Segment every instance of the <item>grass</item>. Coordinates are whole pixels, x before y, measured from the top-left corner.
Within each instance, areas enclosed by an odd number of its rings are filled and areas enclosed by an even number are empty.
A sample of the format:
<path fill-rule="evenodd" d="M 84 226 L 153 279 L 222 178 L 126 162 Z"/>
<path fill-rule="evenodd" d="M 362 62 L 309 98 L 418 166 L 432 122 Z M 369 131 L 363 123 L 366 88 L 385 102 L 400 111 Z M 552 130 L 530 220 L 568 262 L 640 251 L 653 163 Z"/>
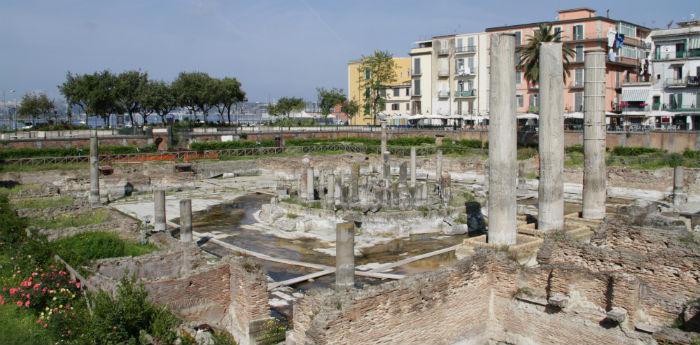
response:
<path fill-rule="evenodd" d="M 50 339 L 48 332 L 39 326 L 36 322 L 36 316 L 19 309 L 13 305 L 5 304 L 7 305 L 0 305 L 0 334 L 0 344 L 17 345 L 48 345 L 53 343 Z"/>
<path fill-rule="evenodd" d="M 74 201 L 73 197 L 67 196 L 56 196 L 58 197 L 36 198 L 32 198 L 20 199 L 12 202 L 14 207 L 20 209 L 24 208 L 29 209 L 38 209 L 60 207 L 72 205 Z"/>
<path fill-rule="evenodd" d="M 88 162 L 83 163 L 55 163 L 35 165 L 8 164 L 0 164 L 0 172 L 31 172 L 38 171 L 61 170 L 71 170 L 88 169 Z"/>
<path fill-rule="evenodd" d="M 58 229 L 84 226 L 103 223 L 109 219 L 109 212 L 103 209 L 99 209 L 88 212 L 75 215 L 65 214 L 61 215 L 52 219 L 40 218 L 36 218 L 30 219 L 29 223 L 40 228 L 47 229 Z"/>
<path fill-rule="evenodd" d="M 35 190 L 41 188 L 41 186 L 36 184 L 17 184 L 10 187 L 4 186 L 5 187 L 0 187 L 0 194 L 11 194 L 20 193 L 26 191 Z"/>
<path fill-rule="evenodd" d="M 286 217 L 290 219 L 295 219 L 299 217 L 297 214 L 292 213 L 288 213 L 287 212 Z"/>
<path fill-rule="evenodd" d="M 130 256 L 138 256 L 147 254 L 157 249 L 157 247 L 151 244 L 140 244 L 134 241 L 125 240 L 120 238 L 116 234 L 108 232 L 88 232 L 57 240 L 53 242 L 53 246 L 58 254 L 72 266 L 78 268 L 85 266 L 94 260 L 106 258 Z"/>

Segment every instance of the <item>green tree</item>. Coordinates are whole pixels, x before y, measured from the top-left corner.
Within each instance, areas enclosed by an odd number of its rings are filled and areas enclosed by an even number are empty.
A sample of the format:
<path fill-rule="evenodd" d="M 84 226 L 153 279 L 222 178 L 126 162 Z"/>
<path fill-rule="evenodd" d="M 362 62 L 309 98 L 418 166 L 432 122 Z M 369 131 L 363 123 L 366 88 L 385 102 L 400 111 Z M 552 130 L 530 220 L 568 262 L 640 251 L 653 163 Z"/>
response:
<path fill-rule="evenodd" d="M 148 80 L 139 96 L 139 100 L 143 113 L 156 113 L 161 119 L 161 123 L 165 125 L 165 116 L 167 115 L 177 107 L 177 103 L 176 96 L 170 85 L 162 81 L 156 81 Z"/>
<path fill-rule="evenodd" d="M 526 44 L 517 48 L 520 57 L 518 63 L 518 68 L 523 71 L 524 77 L 529 83 L 536 84 L 539 82 L 539 49 L 542 42 L 561 42 L 560 34 L 553 32 L 551 26 L 544 24 L 540 24 L 539 28 L 534 31 L 534 35 L 528 36 Z M 565 73 L 564 80 L 571 73 L 568 69 L 570 62 L 570 58 L 574 56 L 575 51 L 565 45 L 563 47 L 563 65 Z"/>
<path fill-rule="evenodd" d="M 28 93 L 23 96 L 18 112 L 21 115 L 30 117 L 33 125 L 36 125 L 36 119 L 42 116 L 45 116 L 53 111 L 55 107 L 54 102 L 48 98 L 46 94 L 40 93 Z"/>
<path fill-rule="evenodd" d="M 135 128 L 135 124 L 133 114 L 141 111 L 141 106 L 139 101 L 139 97 L 148 80 L 148 75 L 139 71 L 126 71 L 116 75 L 115 86 L 115 101 L 121 110 L 128 114 L 131 125 Z"/>
<path fill-rule="evenodd" d="M 342 89 L 332 88 L 333 89 L 317 88 L 318 98 L 318 103 L 322 114 L 325 120 L 328 116 L 331 113 L 332 109 L 338 105 L 341 105 L 345 103 L 347 99 Z"/>
<path fill-rule="evenodd" d="M 304 110 L 305 106 L 305 102 L 302 98 L 290 97 L 282 97 L 273 105 L 268 108 L 268 113 L 274 116 L 283 116 L 289 121 L 291 112 L 300 111 Z M 288 123 L 290 129 L 291 123 Z"/>
<path fill-rule="evenodd" d="M 345 101 L 342 107 L 342 111 L 347 114 L 348 119 L 348 123 L 350 123 L 352 118 L 358 114 L 359 110 L 359 106 L 355 100 Z"/>
<path fill-rule="evenodd" d="M 198 110 L 202 113 L 206 123 L 206 116 L 215 103 L 213 89 L 216 84 L 208 74 L 201 72 L 181 72 L 175 81 L 173 81 L 172 86 L 179 106 L 186 108 L 194 115 Z"/>
<path fill-rule="evenodd" d="M 358 72 L 361 77 L 360 82 L 360 92 L 364 93 L 364 102 L 363 106 L 366 114 L 373 118 L 373 124 L 377 125 L 377 114 L 385 107 L 384 90 L 389 84 L 396 82 L 396 65 L 391 52 L 378 50 L 369 56 L 363 56 L 358 67 Z"/>
<path fill-rule="evenodd" d="M 218 80 L 215 79 L 213 90 L 214 103 L 223 122 L 223 116 L 226 112 L 228 124 L 231 124 L 231 110 L 234 105 L 238 103 L 246 100 L 246 94 L 241 88 L 241 83 L 235 78 L 228 77 Z"/>
<path fill-rule="evenodd" d="M 88 116 L 92 115 L 101 117 L 105 125 L 109 126 L 109 118 L 110 114 L 119 112 L 120 108 L 116 101 L 115 95 L 116 81 L 116 77 L 110 72 L 106 70 L 90 74 L 86 74 L 82 75 L 67 73 L 66 80 L 63 84 L 58 87 L 60 92 L 68 101 L 70 105 L 78 105 Z"/>

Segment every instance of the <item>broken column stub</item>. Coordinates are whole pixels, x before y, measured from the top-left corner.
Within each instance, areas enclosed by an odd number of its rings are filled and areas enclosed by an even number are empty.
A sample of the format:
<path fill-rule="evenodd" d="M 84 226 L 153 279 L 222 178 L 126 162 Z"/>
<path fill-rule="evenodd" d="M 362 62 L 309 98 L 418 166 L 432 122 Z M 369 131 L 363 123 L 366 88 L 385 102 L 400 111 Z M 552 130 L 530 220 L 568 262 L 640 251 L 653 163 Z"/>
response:
<path fill-rule="evenodd" d="M 99 179 L 99 146 L 98 142 L 97 131 L 93 131 L 90 138 L 90 155 L 89 159 L 90 163 L 90 188 L 89 201 L 92 208 L 101 206 L 100 196 Z"/>
<path fill-rule="evenodd" d="M 154 191 L 154 231 L 158 232 L 166 230 L 166 215 L 165 190 L 159 189 Z"/>
<path fill-rule="evenodd" d="M 336 224 L 336 288 L 343 289 L 352 288 L 354 285 L 354 273 L 355 269 L 354 256 L 354 238 L 355 226 L 353 222 L 345 222 Z"/>
<path fill-rule="evenodd" d="M 192 224 L 192 208 L 191 199 L 184 199 L 180 201 L 180 241 L 186 243 L 190 243 L 193 241 Z"/>

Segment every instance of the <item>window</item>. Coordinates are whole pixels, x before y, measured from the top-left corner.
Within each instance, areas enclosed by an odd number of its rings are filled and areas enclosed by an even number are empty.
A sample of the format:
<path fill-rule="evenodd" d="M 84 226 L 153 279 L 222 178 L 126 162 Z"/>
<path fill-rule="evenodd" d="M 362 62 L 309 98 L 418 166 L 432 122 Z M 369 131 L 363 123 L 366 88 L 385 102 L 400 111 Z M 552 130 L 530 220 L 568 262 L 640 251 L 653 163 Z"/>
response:
<path fill-rule="evenodd" d="M 539 105 L 538 94 L 531 94 L 529 100 L 529 104 L 530 108 L 537 108 Z"/>
<path fill-rule="evenodd" d="M 366 68 L 365 71 L 365 78 L 366 80 L 370 79 L 371 75 L 370 69 L 368 68 Z"/>
<path fill-rule="evenodd" d="M 368 87 L 366 88 L 365 89 L 365 98 L 369 98 L 370 96 L 370 88 Z"/>
<path fill-rule="evenodd" d="M 391 110 L 397 111 L 400 110 L 399 105 L 398 103 L 394 103 L 392 104 L 391 105 Z"/>
<path fill-rule="evenodd" d="M 579 68 L 575 70 L 575 73 L 574 86 L 579 87 L 583 86 L 584 82 L 584 69 L 580 68 Z"/>
<path fill-rule="evenodd" d="M 410 96 L 410 87 L 409 87 L 405 89 L 405 96 Z"/>
<path fill-rule="evenodd" d="M 457 113 L 458 115 L 462 115 L 463 114 L 462 111 L 462 106 L 463 102 L 461 101 L 457 101 Z"/>
<path fill-rule="evenodd" d="M 523 72 L 519 71 L 516 71 L 516 84 L 520 84 L 521 82 L 521 73 Z"/>
<path fill-rule="evenodd" d="M 523 107 L 524 102 L 523 99 L 523 95 L 516 95 L 516 104 L 517 108 L 519 108 Z"/>
<path fill-rule="evenodd" d="M 574 25 L 573 28 L 573 40 L 580 40 L 584 39 L 584 26 L 581 24 L 577 25 Z"/>
<path fill-rule="evenodd" d="M 400 89 L 398 88 L 394 88 L 393 91 L 393 96 L 395 97 L 399 97 L 400 95 Z"/>
<path fill-rule="evenodd" d="M 515 44 L 516 46 L 520 46 L 521 44 L 521 33 L 520 31 L 516 31 L 515 33 L 514 31 L 515 39 Z"/>
<path fill-rule="evenodd" d="M 458 38 L 456 41 L 456 47 L 458 48 L 457 51 L 461 51 L 461 49 L 459 48 L 463 47 L 463 38 Z"/>
<path fill-rule="evenodd" d="M 625 57 L 637 59 L 639 56 L 638 49 L 634 47 L 624 45 L 620 48 L 619 53 L 619 55 Z"/>
<path fill-rule="evenodd" d="M 466 59 L 467 63 L 467 67 L 468 67 L 471 74 L 475 73 L 474 67 L 475 69 L 474 62 L 474 58 L 475 57 L 471 56 Z"/>
<path fill-rule="evenodd" d="M 561 27 L 554 27 L 554 29 L 553 29 L 555 37 L 558 37 L 559 39 L 563 38 L 561 37 L 562 29 Z"/>
<path fill-rule="evenodd" d="M 636 27 L 633 25 L 621 22 L 620 24 L 619 22 L 619 27 L 618 31 L 619 33 L 624 35 L 627 37 L 636 37 Z"/>
<path fill-rule="evenodd" d="M 420 79 L 415 79 L 414 82 L 414 95 L 421 95 L 420 83 Z"/>
<path fill-rule="evenodd" d="M 669 106 L 671 110 L 674 110 L 682 107 L 683 102 L 682 101 L 682 93 L 677 93 L 675 94 L 669 94 Z"/>
<path fill-rule="evenodd" d="M 408 112 L 410 109 L 410 104 L 408 103 L 405 104 L 405 108 Z"/>
<path fill-rule="evenodd" d="M 578 92 L 574 93 L 574 111 L 578 112 L 582 112 L 584 110 L 583 97 L 583 92 Z"/>
<path fill-rule="evenodd" d="M 462 58 L 456 60 L 456 71 L 458 74 L 463 73 L 465 72 L 464 65 L 464 59 L 460 59 Z"/>
<path fill-rule="evenodd" d="M 475 47 L 475 37 L 471 36 L 472 37 L 468 37 L 468 41 L 467 46 L 471 48 Z"/>
<path fill-rule="evenodd" d="M 416 75 L 417 75 L 421 74 L 420 63 L 420 58 L 414 58 L 413 63 L 413 74 Z"/>
<path fill-rule="evenodd" d="M 583 45 L 577 45 L 575 48 L 575 61 L 578 62 L 583 62 L 584 60 L 584 49 Z"/>
<path fill-rule="evenodd" d="M 460 92 L 465 91 L 464 85 L 464 81 L 463 80 L 459 80 L 460 81 L 457 81 L 456 89 L 457 87 L 457 92 Z"/>

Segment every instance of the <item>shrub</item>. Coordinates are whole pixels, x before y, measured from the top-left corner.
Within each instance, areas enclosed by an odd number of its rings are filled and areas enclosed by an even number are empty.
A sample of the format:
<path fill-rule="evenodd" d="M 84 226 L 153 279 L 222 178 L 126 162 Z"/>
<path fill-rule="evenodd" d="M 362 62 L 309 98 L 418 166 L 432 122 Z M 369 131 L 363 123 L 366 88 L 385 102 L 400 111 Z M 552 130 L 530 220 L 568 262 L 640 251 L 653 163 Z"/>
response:
<path fill-rule="evenodd" d="M 612 154 L 618 156 L 636 156 L 645 154 L 660 153 L 664 153 L 664 150 L 654 148 L 646 147 L 623 147 L 619 146 L 612 149 Z"/>
<path fill-rule="evenodd" d="M 190 146 L 191 149 L 197 151 L 211 150 L 234 149 L 246 148 L 261 147 L 272 147 L 276 146 L 275 140 L 264 140 L 260 141 L 244 140 L 240 140 L 238 141 L 230 141 L 226 142 L 214 141 L 209 141 L 192 143 Z"/>
<path fill-rule="evenodd" d="M 87 155 L 89 152 L 89 147 L 74 147 L 72 148 L 5 148 L 0 151 L 0 159 L 26 158 L 39 157 L 55 157 L 76 156 Z M 144 152 L 156 152 L 156 145 L 149 145 L 142 147 L 138 147 L 134 145 L 128 145 L 126 146 L 100 146 L 98 151 L 102 154 L 124 154 Z"/>
<path fill-rule="evenodd" d="M 398 146 L 419 146 L 425 144 L 435 144 L 435 138 L 431 137 L 399 137 L 387 140 L 387 145 Z"/>
<path fill-rule="evenodd" d="M 26 240 L 27 236 L 25 230 L 27 224 L 25 220 L 17 216 L 16 212 L 12 208 L 9 203 L 8 196 L 4 194 L 0 194 L 0 220 L 0 244 L 1 246 L 10 245 L 14 245 L 23 241 Z"/>
<path fill-rule="evenodd" d="M 682 154 L 684 158 L 696 160 L 700 160 L 700 151 L 686 149 Z"/>
<path fill-rule="evenodd" d="M 583 145 L 577 144 L 576 145 L 572 145 L 565 148 L 565 152 L 568 153 L 583 153 L 584 151 Z"/>
<path fill-rule="evenodd" d="M 155 250 L 156 247 L 150 244 L 144 245 L 131 241 L 123 240 L 113 233 L 103 232 L 86 232 L 80 234 L 54 241 L 53 245 L 57 253 L 67 262 L 74 267 L 78 268 L 86 265 L 93 260 L 105 258 L 143 255 Z"/>

